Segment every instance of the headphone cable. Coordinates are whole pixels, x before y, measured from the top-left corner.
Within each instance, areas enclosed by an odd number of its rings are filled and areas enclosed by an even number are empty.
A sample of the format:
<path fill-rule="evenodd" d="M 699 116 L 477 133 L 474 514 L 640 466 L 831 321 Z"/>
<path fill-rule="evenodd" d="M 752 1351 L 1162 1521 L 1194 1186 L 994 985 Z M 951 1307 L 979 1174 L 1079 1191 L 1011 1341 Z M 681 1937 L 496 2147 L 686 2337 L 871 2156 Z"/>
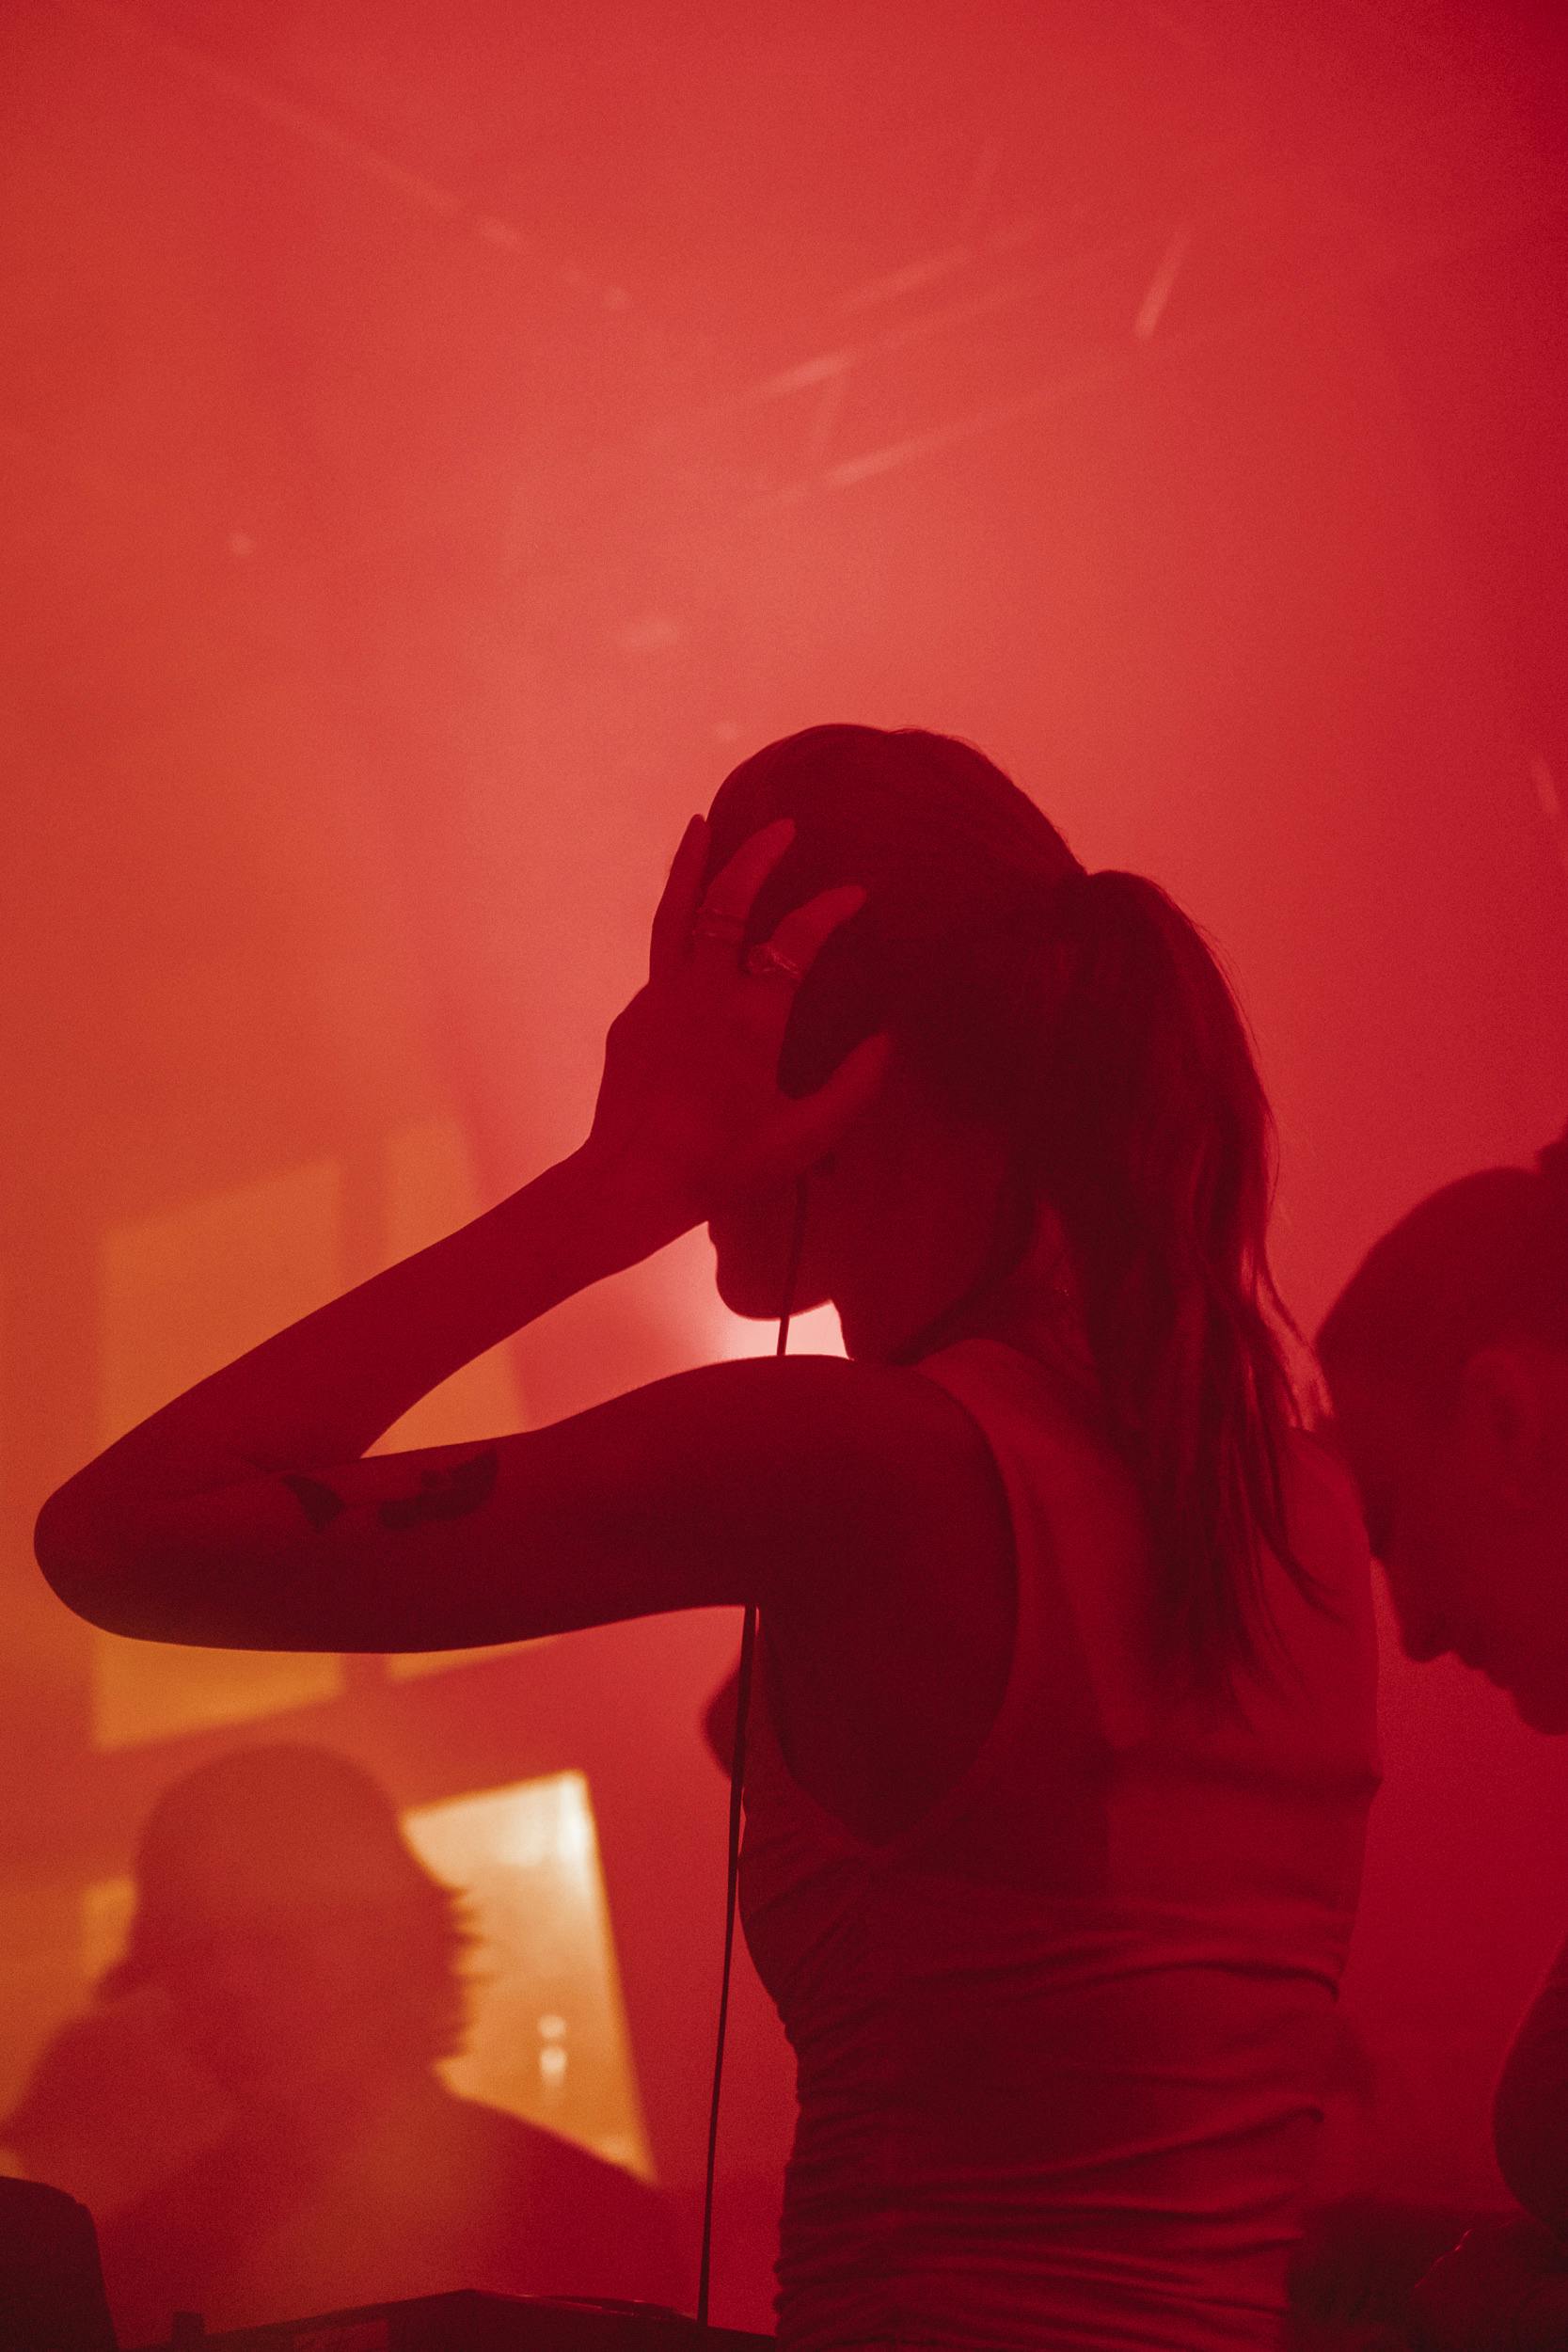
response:
<path fill-rule="evenodd" d="M 722 1961 L 709 2117 L 696 2317 L 698 2327 L 708 2326 L 717 2158 L 722 2075 L 738 1896 L 746 1741 L 759 1616 L 753 1600 L 744 1607 L 740 1654 L 736 1676 L 736 1708 L 730 1773 L 725 1913 Z M 808 1200 L 807 1179 L 803 1174 L 797 1183 L 795 1211 L 775 1351 L 776 1359 L 785 1355 L 803 1245 Z"/>

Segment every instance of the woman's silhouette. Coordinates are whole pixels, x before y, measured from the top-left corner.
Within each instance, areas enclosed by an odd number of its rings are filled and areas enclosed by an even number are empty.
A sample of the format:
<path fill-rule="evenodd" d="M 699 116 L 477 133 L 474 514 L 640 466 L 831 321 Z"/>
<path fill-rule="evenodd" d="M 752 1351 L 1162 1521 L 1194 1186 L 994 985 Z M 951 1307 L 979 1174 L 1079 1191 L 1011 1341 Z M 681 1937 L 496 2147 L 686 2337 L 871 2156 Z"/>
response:
<path fill-rule="evenodd" d="M 685 836 L 654 924 L 650 980 L 611 1029 L 594 1125 L 584 1147 L 474 1224 L 291 1328 L 166 1407 L 64 1486 L 40 1517 L 39 1557 L 60 1596 L 98 1624 L 150 1639 L 321 1649 L 451 1647 L 688 1607 L 757 1601 L 763 1628 L 742 1884 L 747 1933 L 798 2051 L 800 2110 L 780 2257 L 780 2333 L 787 2345 L 1074 2345 L 1259 2352 L 1281 2342 L 1284 2285 L 1374 1780 L 1366 1546 L 1347 1486 L 1293 1426 L 1266 1274 L 1267 1114 L 1242 1024 L 1200 935 L 1151 882 L 1084 870 L 1035 806 L 974 750 L 932 734 L 825 726 L 745 762 Z M 359 1458 L 421 1392 L 551 1304 L 706 1221 L 722 1297 L 742 1315 L 779 1312 L 805 1185 L 795 1306 L 836 1303 L 849 1356 L 721 1364 L 663 1381 L 545 1430 L 416 1454 Z"/>

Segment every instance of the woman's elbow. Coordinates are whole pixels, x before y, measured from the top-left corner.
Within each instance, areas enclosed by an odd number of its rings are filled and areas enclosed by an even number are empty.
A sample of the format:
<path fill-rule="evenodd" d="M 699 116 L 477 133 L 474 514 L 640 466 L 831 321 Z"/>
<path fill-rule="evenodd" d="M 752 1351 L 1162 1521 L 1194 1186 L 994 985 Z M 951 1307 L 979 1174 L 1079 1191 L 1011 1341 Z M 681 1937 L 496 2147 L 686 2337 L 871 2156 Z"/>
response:
<path fill-rule="evenodd" d="M 101 1516 L 76 1492 L 73 1481 L 51 1495 L 39 1514 L 34 1530 L 34 1554 L 46 1582 L 60 1601 L 75 1614 L 103 1630 L 134 1635 L 143 1629 L 135 1622 L 135 1580 L 128 1576 L 119 1547 L 111 1541 Z"/>

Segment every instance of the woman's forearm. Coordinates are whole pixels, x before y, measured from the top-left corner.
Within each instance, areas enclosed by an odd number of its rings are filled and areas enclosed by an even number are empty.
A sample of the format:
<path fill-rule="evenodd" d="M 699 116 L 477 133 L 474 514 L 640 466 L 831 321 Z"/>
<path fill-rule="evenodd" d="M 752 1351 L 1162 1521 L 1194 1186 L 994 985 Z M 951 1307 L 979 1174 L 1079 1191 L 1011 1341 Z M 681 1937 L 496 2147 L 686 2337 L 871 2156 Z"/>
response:
<path fill-rule="evenodd" d="M 269 1339 L 172 1401 L 107 1449 L 52 1497 L 39 1523 L 41 1553 L 51 1524 L 76 1528 L 221 1486 L 239 1473 L 298 1470 L 358 1457 L 418 1400 L 467 1362 L 592 1283 L 636 1262 L 674 1236 L 675 1224 L 611 1168 L 579 1152 L 556 1165 L 518 1193 L 451 1235 L 365 1282 Z"/>

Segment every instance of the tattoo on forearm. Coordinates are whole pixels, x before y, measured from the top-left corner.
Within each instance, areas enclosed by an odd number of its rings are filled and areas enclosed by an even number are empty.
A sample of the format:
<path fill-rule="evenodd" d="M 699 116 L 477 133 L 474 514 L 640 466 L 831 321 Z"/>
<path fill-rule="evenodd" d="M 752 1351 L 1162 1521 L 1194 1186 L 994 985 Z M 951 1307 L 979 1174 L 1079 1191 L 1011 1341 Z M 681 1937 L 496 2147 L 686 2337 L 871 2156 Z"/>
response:
<path fill-rule="evenodd" d="M 498 1450 L 489 1448 L 464 1462 L 423 1473 L 418 1495 L 383 1502 L 376 1514 L 381 1524 L 389 1530 L 404 1530 L 428 1520 L 458 1518 L 483 1506 L 494 1488 L 499 1468 Z"/>
<path fill-rule="evenodd" d="M 314 1528 L 320 1533 L 346 1507 L 341 1497 L 324 1482 L 305 1475 L 284 1475 L 281 1483 L 293 1494 Z"/>
<path fill-rule="evenodd" d="M 410 1496 L 385 1499 L 376 1508 L 377 1522 L 390 1531 L 403 1531 L 429 1521 L 459 1518 L 480 1508 L 493 1492 L 499 1469 L 499 1454 L 493 1446 L 459 1463 L 421 1473 L 420 1489 Z M 289 1474 L 282 1479 L 318 1532 L 324 1531 L 348 1505 L 341 1495 L 324 1481 L 304 1474 Z"/>

